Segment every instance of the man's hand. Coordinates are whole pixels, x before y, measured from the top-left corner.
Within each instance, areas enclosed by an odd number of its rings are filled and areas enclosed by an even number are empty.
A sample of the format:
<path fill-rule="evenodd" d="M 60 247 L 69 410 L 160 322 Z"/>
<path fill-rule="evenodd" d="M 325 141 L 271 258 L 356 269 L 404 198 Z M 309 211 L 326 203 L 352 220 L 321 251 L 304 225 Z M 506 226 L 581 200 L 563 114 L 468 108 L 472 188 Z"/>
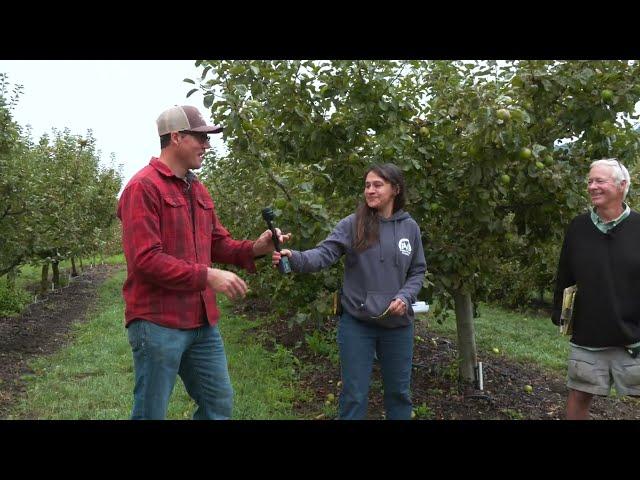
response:
<path fill-rule="evenodd" d="M 290 257 L 292 256 L 292 252 L 290 250 L 286 249 L 282 249 L 281 252 L 274 251 L 272 255 L 272 264 L 275 269 L 280 262 L 280 260 L 282 256 Z"/>
<path fill-rule="evenodd" d="M 247 291 L 247 285 L 242 279 L 232 272 L 218 269 L 208 268 L 207 275 L 207 283 L 215 292 L 222 293 L 227 296 L 231 300 L 236 300 L 245 296 Z"/>
<path fill-rule="evenodd" d="M 406 305 L 403 300 L 399 299 L 395 299 L 389 304 L 388 311 L 389 315 L 402 316 L 406 313 L 407 309 Z"/>
<path fill-rule="evenodd" d="M 265 255 L 275 250 L 272 239 L 272 234 L 271 230 L 265 230 L 255 242 L 253 246 L 253 253 L 254 257 Z M 278 236 L 279 241 L 281 245 L 283 244 L 291 238 L 291 233 L 283 235 L 279 228 L 275 228 L 276 232 Z"/>

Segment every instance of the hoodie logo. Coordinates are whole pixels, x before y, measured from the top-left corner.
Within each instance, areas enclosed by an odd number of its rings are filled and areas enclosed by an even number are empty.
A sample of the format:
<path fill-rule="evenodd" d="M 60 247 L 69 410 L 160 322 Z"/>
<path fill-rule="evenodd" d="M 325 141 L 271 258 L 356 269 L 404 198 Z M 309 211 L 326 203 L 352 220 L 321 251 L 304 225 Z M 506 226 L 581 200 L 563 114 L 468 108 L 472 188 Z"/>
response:
<path fill-rule="evenodd" d="M 411 254 L 412 248 L 408 239 L 404 238 L 400 240 L 398 244 L 400 251 L 403 255 L 410 256 Z"/>

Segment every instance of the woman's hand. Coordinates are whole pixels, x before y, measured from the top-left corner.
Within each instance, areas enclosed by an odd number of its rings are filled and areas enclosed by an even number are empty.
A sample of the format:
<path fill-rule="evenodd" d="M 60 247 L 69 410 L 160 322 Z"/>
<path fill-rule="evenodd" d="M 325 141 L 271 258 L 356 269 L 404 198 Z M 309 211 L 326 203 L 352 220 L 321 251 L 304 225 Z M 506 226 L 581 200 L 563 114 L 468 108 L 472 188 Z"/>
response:
<path fill-rule="evenodd" d="M 290 250 L 286 249 L 282 249 L 281 252 L 274 251 L 272 255 L 272 264 L 275 269 L 280 262 L 280 260 L 282 256 L 290 257 L 292 256 L 292 252 Z"/>
<path fill-rule="evenodd" d="M 407 308 L 406 304 L 400 299 L 394 299 L 390 304 L 388 308 L 388 314 L 396 316 L 403 316 L 406 314 Z"/>

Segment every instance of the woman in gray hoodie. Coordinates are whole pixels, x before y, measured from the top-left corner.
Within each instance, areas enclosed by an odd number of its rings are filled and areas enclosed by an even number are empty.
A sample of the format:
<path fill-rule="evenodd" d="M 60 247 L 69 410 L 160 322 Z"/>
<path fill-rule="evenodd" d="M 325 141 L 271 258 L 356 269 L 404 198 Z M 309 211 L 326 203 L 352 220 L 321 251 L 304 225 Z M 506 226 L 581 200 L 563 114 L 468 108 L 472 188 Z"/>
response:
<path fill-rule="evenodd" d="M 342 311 L 337 333 L 343 385 L 339 401 L 339 419 L 362 419 L 366 417 L 370 381 L 374 357 L 379 358 L 383 379 L 386 419 L 410 419 L 412 408 L 410 393 L 414 330 L 414 314 L 412 307 L 423 284 L 426 265 L 419 227 L 409 214 L 403 211 L 405 200 L 404 178 L 400 169 L 393 164 L 373 165 L 364 175 L 364 187 L 365 201 L 360 204 L 355 213 L 341 220 L 329 236 L 314 249 L 299 251 L 285 249 L 272 255 L 273 264 L 277 266 L 282 256 L 288 256 L 293 271 L 302 273 L 315 272 L 332 265 L 345 255 L 345 265 L 341 299 Z"/>

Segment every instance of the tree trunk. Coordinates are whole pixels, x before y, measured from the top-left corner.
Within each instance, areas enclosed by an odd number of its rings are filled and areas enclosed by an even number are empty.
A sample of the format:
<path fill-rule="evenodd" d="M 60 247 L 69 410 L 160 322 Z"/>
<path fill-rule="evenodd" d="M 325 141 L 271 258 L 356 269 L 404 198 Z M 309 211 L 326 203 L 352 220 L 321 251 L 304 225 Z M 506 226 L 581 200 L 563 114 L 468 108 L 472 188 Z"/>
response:
<path fill-rule="evenodd" d="M 77 277 L 78 275 L 77 268 L 76 270 L 75 258 L 73 257 L 71 257 L 72 270 L 71 275 L 73 277 Z"/>
<path fill-rule="evenodd" d="M 543 304 L 544 302 L 544 288 L 540 288 L 539 291 L 539 300 L 540 304 Z"/>
<path fill-rule="evenodd" d="M 55 262 L 52 262 L 52 281 L 55 289 L 56 288 L 60 288 L 60 283 L 59 268 L 59 264 L 57 261 L 53 261 Z"/>
<path fill-rule="evenodd" d="M 83 263 L 82 261 L 82 257 L 79 257 L 79 262 L 80 270 L 83 271 L 84 271 Z"/>
<path fill-rule="evenodd" d="M 42 265 L 40 293 L 45 295 L 48 290 L 48 276 L 49 264 L 48 262 Z"/>
<path fill-rule="evenodd" d="M 477 363 L 477 355 L 473 317 L 473 306 L 470 294 L 459 291 L 454 291 L 453 295 L 455 307 L 458 341 L 459 361 L 459 370 L 461 380 L 465 382 L 474 382 L 475 378 L 475 373 L 474 369 Z"/>
<path fill-rule="evenodd" d="M 7 274 L 6 281 L 7 283 L 7 287 L 12 291 L 15 287 L 16 283 L 17 273 L 16 269 L 11 269 Z"/>

